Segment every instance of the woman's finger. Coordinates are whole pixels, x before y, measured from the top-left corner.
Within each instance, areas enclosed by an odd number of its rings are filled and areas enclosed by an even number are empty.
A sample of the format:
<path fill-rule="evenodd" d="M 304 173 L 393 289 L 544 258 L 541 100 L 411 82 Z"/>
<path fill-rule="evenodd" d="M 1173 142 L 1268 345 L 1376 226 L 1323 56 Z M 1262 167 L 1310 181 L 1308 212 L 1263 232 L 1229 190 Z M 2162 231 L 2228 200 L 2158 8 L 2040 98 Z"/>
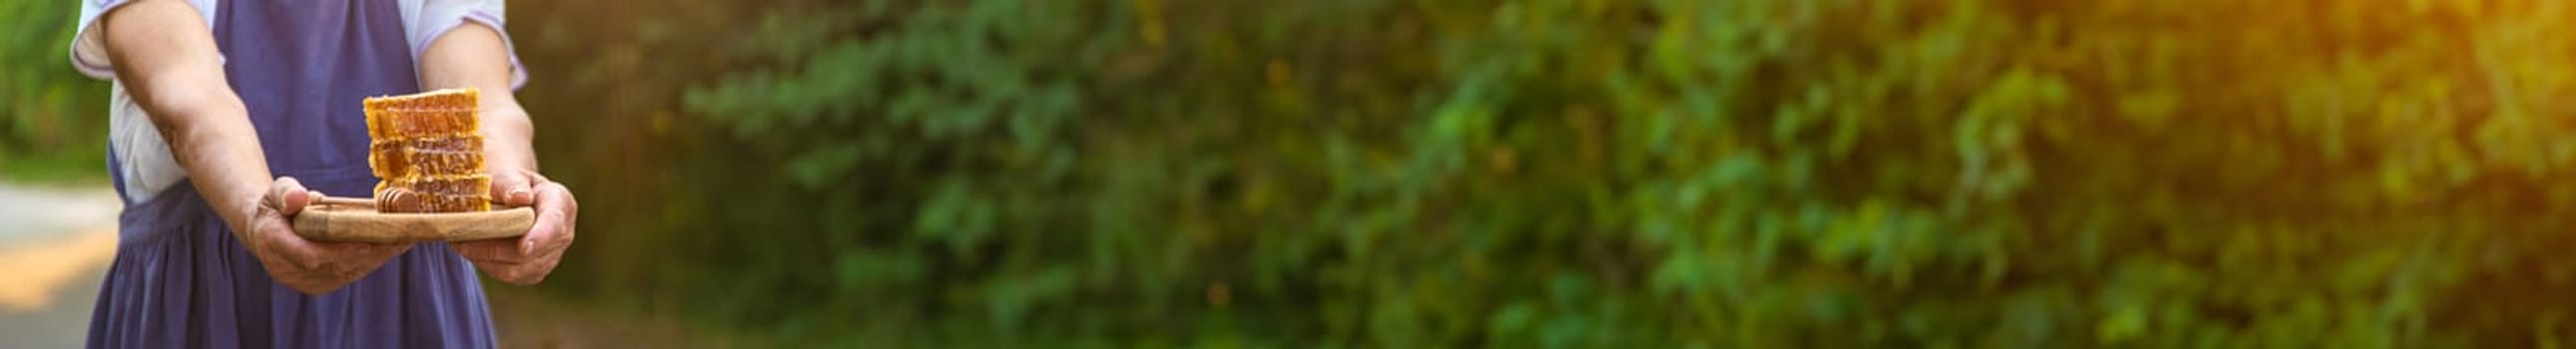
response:
<path fill-rule="evenodd" d="M 262 231 L 257 233 L 257 239 L 262 240 L 259 247 L 266 252 L 285 262 L 295 269 L 304 269 L 312 267 L 318 258 L 312 255 L 311 247 L 303 246 L 305 242 L 292 238 L 279 236 L 278 232 L 270 231 Z"/>
<path fill-rule="evenodd" d="M 494 199 L 507 206 L 521 207 L 526 206 L 531 206 L 534 199 L 532 193 L 532 187 L 540 181 L 537 177 L 524 171 L 498 171 L 493 174 L 492 194 Z"/>
<path fill-rule="evenodd" d="M 537 220 L 520 247 L 522 253 L 526 255 L 540 255 L 547 251 L 560 249 L 569 244 L 573 237 L 578 205 L 568 190 L 560 184 L 548 182 L 536 186 L 536 199 Z"/>
<path fill-rule="evenodd" d="M 271 222 L 271 224 L 265 224 L 255 231 L 255 238 L 261 240 L 261 249 L 282 259 L 298 269 L 308 269 L 316 267 L 327 258 L 312 242 L 294 234 L 283 222 Z"/>
<path fill-rule="evenodd" d="M 511 282 L 524 285 L 532 285 L 543 281 L 551 272 L 556 267 L 557 259 L 539 259 L 530 265 L 519 268 L 515 280 L 507 280 Z"/>
<path fill-rule="evenodd" d="M 552 263 L 545 259 L 532 256 L 518 255 L 515 249 L 508 248 L 509 245 L 490 245 L 490 247 L 502 247 L 495 249 L 488 249 L 483 254 L 506 255 L 506 258 L 479 258 L 469 255 L 468 259 L 479 269 L 497 279 L 514 284 L 532 284 L 543 277 L 544 273 L 550 271 Z"/>

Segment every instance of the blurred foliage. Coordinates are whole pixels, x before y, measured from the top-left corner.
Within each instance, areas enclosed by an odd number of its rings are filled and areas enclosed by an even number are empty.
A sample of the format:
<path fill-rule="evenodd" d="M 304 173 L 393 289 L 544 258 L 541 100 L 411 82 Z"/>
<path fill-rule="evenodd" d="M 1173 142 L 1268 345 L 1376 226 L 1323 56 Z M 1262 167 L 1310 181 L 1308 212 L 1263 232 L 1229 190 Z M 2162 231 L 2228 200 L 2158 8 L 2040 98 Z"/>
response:
<path fill-rule="evenodd" d="M 0 39 L 0 71 L 0 178 L 48 181 L 104 179 L 106 116 L 108 83 L 85 78 L 69 67 L 69 40 L 74 32 L 80 3 L 75 1 L 19 0 L 0 0 Z"/>
<path fill-rule="evenodd" d="M 583 242 L 546 288 L 560 295 L 685 315 L 794 344 L 902 346 L 1603 347 L 2551 347 L 2569 338 L 2576 265 L 2566 260 L 2576 183 L 2550 180 L 2576 169 L 2575 70 L 2572 5 L 2546 0 L 2388 1 L 1671 0 L 743 1 L 527 1 L 513 4 L 511 32 L 537 80 L 521 94 L 538 118 L 546 170 L 584 195 Z"/>
<path fill-rule="evenodd" d="M 1072 338 L 1188 344 L 1244 342 L 1405 347 L 1472 345 L 1577 347 L 2022 346 L 2515 346 L 2555 342 L 2570 331 L 2555 295 L 2574 286 L 2558 256 L 2575 187 L 2546 181 L 2570 163 L 2570 77 L 2565 4 L 2545 1 L 2410 2 L 1658 1 L 1144 2 L 882 2 L 770 13 L 733 60 L 755 62 L 686 94 L 686 110 L 740 142 L 723 167 L 687 178 L 775 178 L 784 195 L 739 200 L 773 205 L 710 211 L 704 231 L 809 231 L 776 239 L 690 239 L 694 254 L 749 290 L 710 289 L 704 298 L 776 297 L 776 304 L 731 309 L 790 329 L 839 329 L 946 340 Z"/>

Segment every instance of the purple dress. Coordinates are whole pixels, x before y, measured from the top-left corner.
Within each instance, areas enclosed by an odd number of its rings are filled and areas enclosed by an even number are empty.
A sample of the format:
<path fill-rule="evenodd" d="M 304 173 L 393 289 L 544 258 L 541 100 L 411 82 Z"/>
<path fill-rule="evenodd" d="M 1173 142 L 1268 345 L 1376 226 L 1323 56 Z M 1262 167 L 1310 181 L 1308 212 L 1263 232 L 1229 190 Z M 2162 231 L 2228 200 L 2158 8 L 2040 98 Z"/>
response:
<path fill-rule="evenodd" d="M 274 282 L 190 184 L 180 183 L 144 200 L 128 202 L 120 220 L 120 244 L 95 308 L 88 341 L 93 348 L 484 348 L 495 344 L 486 301 L 472 266 L 443 243 L 421 243 L 354 283 L 319 297 L 302 294 Z M 232 0 L 217 8 L 212 24 L 231 85 L 246 104 L 273 174 L 296 177 L 311 189 L 338 196 L 365 195 L 375 183 L 365 160 L 368 144 L 361 104 L 364 97 L 414 93 L 420 90 L 398 10 L 393 0 Z M 120 175 L 117 189 L 128 190 Z"/>

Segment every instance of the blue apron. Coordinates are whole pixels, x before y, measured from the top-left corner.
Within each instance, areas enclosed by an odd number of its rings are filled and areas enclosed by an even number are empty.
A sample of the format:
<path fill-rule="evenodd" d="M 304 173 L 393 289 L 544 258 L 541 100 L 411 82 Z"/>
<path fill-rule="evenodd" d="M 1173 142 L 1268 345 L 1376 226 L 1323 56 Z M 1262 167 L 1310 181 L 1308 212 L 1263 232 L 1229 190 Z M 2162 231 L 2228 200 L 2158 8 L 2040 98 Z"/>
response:
<path fill-rule="evenodd" d="M 88 340 L 93 348 L 489 348 L 495 343 L 485 299 L 471 265 L 443 243 L 421 243 L 354 283 L 325 295 L 308 296 L 274 282 L 190 183 L 182 182 L 141 201 L 128 202 L 120 218 L 120 244 L 95 308 Z M 309 188 L 335 196 L 366 196 L 375 183 L 364 158 L 368 145 L 361 104 L 364 97 L 414 93 L 420 91 L 396 0 L 231 0 L 217 6 L 213 32 L 224 55 L 229 82 L 246 105 L 273 174 L 296 177 Z"/>

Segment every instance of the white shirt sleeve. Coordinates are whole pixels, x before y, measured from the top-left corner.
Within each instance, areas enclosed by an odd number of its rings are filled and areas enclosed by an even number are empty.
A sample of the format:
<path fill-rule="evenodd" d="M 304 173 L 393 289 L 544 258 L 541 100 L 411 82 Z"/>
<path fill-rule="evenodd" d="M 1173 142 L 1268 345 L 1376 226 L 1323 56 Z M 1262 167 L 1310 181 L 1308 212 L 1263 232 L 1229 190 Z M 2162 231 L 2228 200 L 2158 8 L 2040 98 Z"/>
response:
<path fill-rule="evenodd" d="M 82 4 L 77 30 L 70 49 L 71 60 L 76 70 L 90 77 L 113 81 L 109 108 L 110 128 L 110 154 L 120 160 L 114 174 L 123 182 L 126 202 L 132 203 L 145 201 L 184 179 L 186 175 L 147 116 L 120 81 L 114 81 L 114 67 L 106 52 L 105 39 L 99 28 L 98 20 L 106 14 L 127 4 L 130 0 L 80 0 Z M 219 0 L 189 0 L 185 2 L 196 8 L 211 31 Z"/>
<path fill-rule="evenodd" d="M 483 24 L 500 33 L 511 65 L 511 86 L 516 89 L 526 83 L 528 76 L 519 59 L 505 26 L 506 0 L 401 0 L 407 38 L 412 46 L 412 56 L 416 63 L 434 39 L 468 22 Z"/>
<path fill-rule="evenodd" d="M 71 48 L 71 60 L 78 71 L 93 78 L 106 79 L 112 78 L 114 74 L 113 65 L 106 54 L 105 39 L 102 32 L 98 28 L 98 20 L 107 13 L 129 3 L 129 0 L 78 0 L 82 2 L 76 35 Z M 215 19 L 217 0 L 189 0 L 185 2 L 195 7 L 207 25 L 211 26 Z"/>

